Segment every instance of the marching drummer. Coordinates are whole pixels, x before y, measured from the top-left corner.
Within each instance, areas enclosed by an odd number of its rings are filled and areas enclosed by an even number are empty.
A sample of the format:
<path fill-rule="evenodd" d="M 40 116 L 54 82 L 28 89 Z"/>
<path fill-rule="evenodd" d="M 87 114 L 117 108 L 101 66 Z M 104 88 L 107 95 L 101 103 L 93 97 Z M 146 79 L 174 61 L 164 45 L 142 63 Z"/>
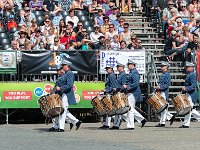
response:
<path fill-rule="evenodd" d="M 160 92 L 161 96 L 166 100 L 170 99 L 169 98 L 169 87 L 171 84 L 171 79 L 170 75 L 168 71 L 169 67 L 170 66 L 168 62 L 162 62 L 161 64 L 162 74 L 159 80 L 159 84 L 156 88 L 157 92 Z M 161 115 L 160 119 L 160 123 L 154 127 L 165 127 L 165 123 L 167 119 L 168 120 L 170 121 L 170 125 L 172 124 L 175 118 L 175 116 L 174 116 L 167 111 L 167 108 L 163 110 L 160 115 Z"/>
<path fill-rule="evenodd" d="M 192 109 L 190 113 L 186 115 L 185 116 L 185 117 L 183 125 L 178 128 L 189 128 L 190 124 L 191 116 L 192 116 L 199 121 L 200 121 L 200 116 L 199 112 L 195 109 L 193 109 L 194 104 L 197 100 L 196 83 L 196 74 L 194 73 L 194 69 L 195 65 L 194 64 L 190 62 L 186 62 L 186 69 L 187 75 L 185 79 L 185 85 L 182 89 L 183 92 L 186 92 L 186 95 L 190 103 Z"/>
<path fill-rule="evenodd" d="M 74 76 L 73 72 L 70 69 L 71 62 L 64 60 L 62 63 L 62 67 L 64 72 L 65 72 L 62 76 L 61 80 L 61 84 L 56 86 L 56 91 L 61 93 L 62 95 L 62 103 L 64 110 L 63 114 L 60 116 L 59 117 L 58 124 L 59 130 L 58 128 L 57 132 L 64 132 L 65 121 L 66 117 L 70 120 L 71 124 L 70 125 L 70 130 L 72 129 L 75 124 L 76 126 L 76 130 L 78 130 L 82 122 L 75 118 L 68 110 L 69 105 L 76 104 L 76 102 L 73 90 Z"/>
<path fill-rule="evenodd" d="M 107 64 L 107 66 L 105 68 L 108 75 L 107 78 L 105 85 L 105 93 L 108 94 L 116 91 L 118 83 L 117 85 L 117 83 L 115 74 L 113 72 L 113 67 L 111 65 Z M 111 117 L 108 117 L 108 115 L 106 115 L 106 119 L 103 126 L 99 128 L 102 129 L 109 129 L 111 121 Z"/>
<path fill-rule="evenodd" d="M 126 118 L 127 128 L 125 129 L 130 130 L 134 130 L 134 116 L 140 117 L 142 121 L 141 122 L 143 127 L 146 122 L 145 118 L 136 110 L 135 111 L 135 106 L 136 102 L 138 102 L 142 101 L 143 98 L 142 95 L 139 83 L 140 79 L 140 76 L 136 68 L 136 63 L 130 60 L 129 59 L 127 64 L 129 71 L 130 71 L 128 77 L 127 75 L 127 79 L 126 84 L 123 85 L 123 88 L 127 89 L 128 93 L 127 95 L 130 107 L 131 107 L 130 111 L 127 114 L 127 120 Z"/>

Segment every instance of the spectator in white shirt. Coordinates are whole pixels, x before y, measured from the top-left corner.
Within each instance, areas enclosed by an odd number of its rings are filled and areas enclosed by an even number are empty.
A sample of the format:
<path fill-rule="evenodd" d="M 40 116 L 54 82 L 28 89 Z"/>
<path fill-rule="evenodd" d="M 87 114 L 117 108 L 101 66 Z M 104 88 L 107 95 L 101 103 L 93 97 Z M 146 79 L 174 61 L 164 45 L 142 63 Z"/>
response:
<path fill-rule="evenodd" d="M 94 26 L 95 31 L 90 34 L 91 43 L 96 44 L 98 44 L 99 40 L 99 37 L 102 36 L 103 36 L 103 34 L 99 32 L 99 26 L 97 25 Z"/>
<path fill-rule="evenodd" d="M 79 20 L 77 16 L 75 16 L 75 11 L 76 10 L 73 9 L 69 10 L 69 16 L 67 16 L 65 20 L 65 21 L 67 25 L 68 21 L 72 21 L 74 23 L 74 27 L 77 27 L 77 24 Z"/>

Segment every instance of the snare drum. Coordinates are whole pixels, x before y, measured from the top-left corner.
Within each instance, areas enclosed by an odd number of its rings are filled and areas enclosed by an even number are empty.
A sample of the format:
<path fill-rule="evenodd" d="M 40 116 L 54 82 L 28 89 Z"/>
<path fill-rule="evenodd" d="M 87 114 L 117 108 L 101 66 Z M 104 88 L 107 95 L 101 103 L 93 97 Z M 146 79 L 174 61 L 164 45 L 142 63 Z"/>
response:
<path fill-rule="evenodd" d="M 148 101 L 152 106 L 154 109 L 156 113 L 160 113 L 169 106 L 168 105 L 168 104 L 166 100 L 162 97 L 160 93 L 156 93 L 152 95 L 148 100 Z"/>
<path fill-rule="evenodd" d="M 126 96 L 124 93 L 119 92 L 117 93 L 116 94 L 112 96 L 113 102 L 113 107 L 116 108 L 116 114 L 121 115 L 127 113 L 130 109 L 130 108 L 127 97 Z"/>
<path fill-rule="evenodd" d="M 95 111 L 99 116 L 103 116 L 103 115 L 107 114 L 107 112 L 104 107 L 104 103 L 103 105 L 102 100 L 103 96 L 99 95 L 95 97 L 94 97 L 91 102 L 93 106 Z"/>
<path fill-rule="evenodd" d="M 61 97 L 57 94 L 50 94 L 48 95 L 42 96 L 38 101 L 42 112 L 45 117 L 52 117 L 52 118 L 56 117 L 60 115 L 64 112 L 64 110 L 62 106 L 62 102 Z"/>
<path fill-rule="evenodd" d="M 102 100 L 102 101 L 104 105 L 104 107 L 107 112 L 108 116 L 112 116 L 116 115 L 116 107 L 113 107 L 113 101 L 112 96 L 108 94 L 109 95 L 104 96 Z"/>
<path fill-rule="evenodd" d="M 174 97 L 172 101 L 176 110 L 178 115 L 185 115 L 190 112 L 191 108 L 191 106 L 187 97 L 185 94 L 179 94 L 175 97 Z"/>

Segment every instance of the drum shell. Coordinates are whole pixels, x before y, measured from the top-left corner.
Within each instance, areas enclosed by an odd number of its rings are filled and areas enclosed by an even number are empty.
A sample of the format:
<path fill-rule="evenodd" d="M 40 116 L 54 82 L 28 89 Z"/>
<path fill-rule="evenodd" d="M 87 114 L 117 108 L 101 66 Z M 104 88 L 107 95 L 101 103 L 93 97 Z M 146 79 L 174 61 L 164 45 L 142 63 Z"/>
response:
<path fill-rule="evenodd" d="M 113 101 L 112 96 L 108 94 L 109 95 L 104 96 L 102 100 L 102 102 L 104 105 L 104 107 L 108 115 L 108 116 L 112 116 L 116 115 L 116 109 L 117 108 L 113 107 Z"/>
<path fill-rule="evenodd" d="M 160 113 L 165 110 L 168 106 L 168 104 L 166 100 L 162 97 L 160 93 L 156 93 L 154 94 L 148 99 L 148 103 L 154 108 L 155 112 L 159 114 Z"/>
<path fill-rule="evenodd" d="M 97 114 L 98 116 L 102 116 L 107 114 L 107 112 L 104 107 L 104 103 L 103 105 L 102 100 L 103 96 L 97 96 L 93 98 L 91 102 L 94 108 L 94 110 Z"/>
<path fill-rule="evenodd" d="M 189 101 L 186 95 L 184 94 L 179 94 L 175 97 L 174 97 L 172 101 L 174 106 L 176 110 L 178 115 L 184 115 L 188 114 L 191 110 L 191 106 Z"/>

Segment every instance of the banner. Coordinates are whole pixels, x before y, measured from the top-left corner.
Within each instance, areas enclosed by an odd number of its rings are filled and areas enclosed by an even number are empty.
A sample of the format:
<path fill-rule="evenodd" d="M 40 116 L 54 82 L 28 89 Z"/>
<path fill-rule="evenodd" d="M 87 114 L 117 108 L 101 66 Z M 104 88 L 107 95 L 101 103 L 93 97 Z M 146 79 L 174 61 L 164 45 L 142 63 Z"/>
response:
<path fill-rule="evenodd" d="M 145 51 L 143 50 L 139 50 L 137 51 L 123 51 L 101 51 L 100 54 L 100 72 L 101 74 L 105 74 L 106 73 L 104 68 L 108 65 L 106 64 L 112 65 L 115 73 L 117 73 L 117 68 L 115 67 L 117 64 L 117 62 L 121 63 L 125 65 L 127 64 L 128 60 L 128 59 L 132 60 L 132 61 L 137 63 L 136 65 L 137 71 L 138 69 L 139 74 L 145 74 L 146 68 L 146 64 L 145 62 L 146 58 Z M 126 66 L 125 69 L 126 73 L 128 73 L 128 69 Z"/>
<path fill-rule="evenodd" d="M 33 51 L 31 52 L 23 52 L 22 55 L 21 70 L 21 74 L 43 74 L 56 73 L 56 66 L 62 64 L 60 63 L 64 60 L 70 61 L 72 63 L 71 67 L 72 71 L 76 71 L 79 75 L 92 74 L 97 74 L 97 66 L 96 53 L 93 51 L 66 51 L 68 52 L 62 51 L 55 52 L 53 51 L 49 51 L 41 52 Z"/>
<path fill-rule="evenodd" d="M 50 93 L 50 89 L 54 86 L 54 84 L 49 82 L 22 82 L 20 83 L 0 83 L 0 108 L 39 108 L 38 101 L 38 100 L 41 96 L 46 95 Z M 73 87 L 77 103 L 76 105 L 71 105 L 70 108 L 92 108 L 91 101 L 96 95 L 100 93 L 100 91 L 104 89 L 104 84 L 106 83 L 100 82 L 96 82 L 98 83 L 92 82 L 75 82 L 74 87 Z"/>
<path fill-rule="evenodd" d="M 16 66 L 16 51 L 11 51 L 7 50 L 5 51 L 1 50 L 0 53 L 0 74 L 16 74 L 17 71 Z"/>

